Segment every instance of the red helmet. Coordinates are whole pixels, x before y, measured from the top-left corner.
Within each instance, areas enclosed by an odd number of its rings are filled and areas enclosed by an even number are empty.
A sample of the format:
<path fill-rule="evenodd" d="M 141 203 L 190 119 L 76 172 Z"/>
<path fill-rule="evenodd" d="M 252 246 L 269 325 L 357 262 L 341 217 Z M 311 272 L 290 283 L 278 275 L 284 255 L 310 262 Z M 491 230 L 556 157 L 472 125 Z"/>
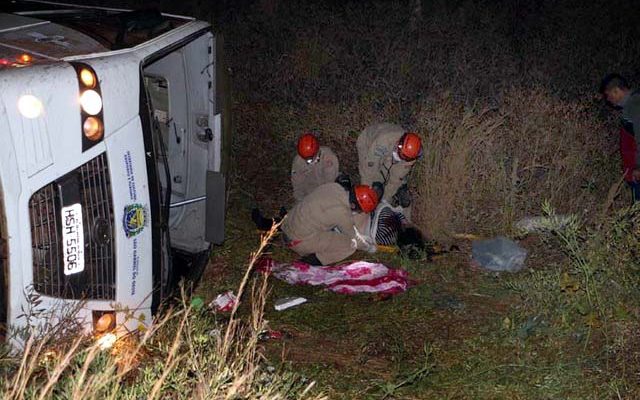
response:
<path fill-rule="evenodd" d="M 320 147 L 317 138 L 313 134 L 307 133 L 299 138 L 297 146 L 297 150 L 300 157 L 306 160 L 313 159 L 318 153 Z"/>
<path fill-rule="evenodd" d="M 361 210 L 366 213 L 369 213 L 375 210 L 379 200 L 378 197 L 377 192 L 368 185 L 356 185 L 354 188 L 355 197 Z"/>
<path fill-rule="evenodd" d="M 402 160 L 410 162 L 415 160 L 422 155 L 422 145 L 420 137 L 416 133 L 408 132 L 403 134 L 398 143 L 398 155 Z"/>

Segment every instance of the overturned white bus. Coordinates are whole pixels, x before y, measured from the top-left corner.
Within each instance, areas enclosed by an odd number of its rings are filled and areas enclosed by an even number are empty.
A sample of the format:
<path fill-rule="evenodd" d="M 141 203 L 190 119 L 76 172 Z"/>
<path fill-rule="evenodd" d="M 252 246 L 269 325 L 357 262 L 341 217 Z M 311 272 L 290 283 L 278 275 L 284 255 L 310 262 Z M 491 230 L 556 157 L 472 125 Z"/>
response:
<path fill-rule="evenodd" d="M 156 12 L 83 7 L 44 1 L 13 1 L 0 16 L 0 205 L 2 325 L 18 327 L 27 323 L 19 317 L 28 306 L 29 293 L 37 293 L 40 308 L 52 309 L 64 305 L 80 305 L 79 320 L 89 329 L 136 328 L 147 320 L 176 283 L 175 263 L 197 268 L 206 262 L 211 243 L 221 243 L 224 237 L 225 182 L 223 154 L 228 144 L 222 121 L 223 95 L 219 79 L 216 38 L 207 22 Z"/>

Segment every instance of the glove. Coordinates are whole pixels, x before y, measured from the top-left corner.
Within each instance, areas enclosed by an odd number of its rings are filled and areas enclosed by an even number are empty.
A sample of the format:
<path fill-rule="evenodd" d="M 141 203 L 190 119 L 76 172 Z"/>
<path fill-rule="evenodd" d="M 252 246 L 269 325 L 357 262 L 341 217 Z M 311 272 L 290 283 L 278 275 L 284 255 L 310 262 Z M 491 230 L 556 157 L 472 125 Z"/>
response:
<path fill-rule="evenodd" d="M 344 173 L 340 173 L 336 179 L 335 182 L 339 184 L 346 190 L 350 190 L 352 185 L 351 186 L 351 181 L 350 176 Z"/>
<path fill-rule="evenodd" d="M 384 195 L 384 186 L 381 182 L 375 181 L 377 182 L 373 182 L 371 186 L 373 190 L 377 193 L 378 197 L 378 199 L 382 199 Z"/>
<path fill-rule="evenodd" d="M 408 187 L 406 184 L 400 187 L 392 199 L 393 203 L 402 207 L 402 208 L 406 208 L 410 206 L 412 201 L 412 197 Z"/>
<path fill-rule="evenodd" d="M 374 239 L 367 235 L 362 235 L 354 225 L 354 229 L 356 238 L 352 239 L 356 244 L 356 249 L 358 249 L 370 253 L 374 253 L 377 251 L 376 244 Z"/>

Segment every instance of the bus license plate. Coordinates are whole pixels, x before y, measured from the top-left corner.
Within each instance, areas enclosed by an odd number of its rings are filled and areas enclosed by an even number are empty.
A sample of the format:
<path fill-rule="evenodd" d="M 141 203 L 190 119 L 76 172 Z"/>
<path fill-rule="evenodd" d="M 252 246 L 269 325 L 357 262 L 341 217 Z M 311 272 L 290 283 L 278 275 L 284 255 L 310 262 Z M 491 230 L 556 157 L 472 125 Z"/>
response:
<path fill-rule="evenodd" d="M 84 238 L 82 214 L 82 208 L 81 204 L 77 203 L 72 205 L 62 208 L 62 233 L 63 249 L 64 271 L 64 275 L 71 275 L 84 271 Z"/>

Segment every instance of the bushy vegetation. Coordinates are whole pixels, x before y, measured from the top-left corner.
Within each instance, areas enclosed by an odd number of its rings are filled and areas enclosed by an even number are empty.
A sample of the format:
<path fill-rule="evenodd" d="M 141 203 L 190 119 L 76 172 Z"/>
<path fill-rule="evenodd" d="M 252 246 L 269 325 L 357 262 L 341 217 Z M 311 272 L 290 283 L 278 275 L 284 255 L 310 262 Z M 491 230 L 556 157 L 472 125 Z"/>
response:
<path fill-rule="evenodd" d="M 567 224 L 557 216 L 547 202 L 544 206 L 544 212 L 547 216 L 543 236 L 548 246 L 556 246 L 565 252 L 568 262 L 555 264 L 544 270 L 531 270 L 523 276 L 515 276 L 504 281 L 505 287 L 519 295 L 521 300 L 514 314 L 520 316 L 520 320 L 505 318 L 504 325 L 505 330 L 515 330 L 520 337 L 532 335 L 545 336 L 546 340 L 564 342 L 566 351 L 575 352 L 574 357 L 589 366 L 586 370 L 609 388 L 609 396 L 632 399 L 640 396 L 640 387 L 637 377 L 637 363 L 640 352 L 640 346 L 633 331 L 637 330 L 639 313 L 638 307 L 640 260 L 638 256 L 638 236 L 640 224 L 640 207 L 624 208 L 610 217 L 598 228 L 587 227 L 575 216 Z M 600 398 L 609 397 L 600 393 Z"/>
<path fill-rule="evenodd" d="M 542 200 L 547 199 L 564 213 L 577 213 L 587 218 L 598 217 L 610 185 L 617 185 L 616 173 L 618 166 L 610 155 L 609 139 L 604 133 L 610 128 L 593 115 L 593 109 L 588 104 L 559 100 L 546 91 L 513 89 L 504 94 L 502 106 L 496 109 L 474 107 L 464 108 L 447 99 L 422 112 L 418 118 L 426 135 L 426 156 L 416 176 L 417 206 L 422 226 L 438 238 L 448 237 L 457 232 L 472 232 L 485 235 L 509 232 L 516 221 L 525 216 L 538 214 Z"/>
<path fill-rule="evenodd" d="M 21 392 L 35 399 L 41 393 L 63 397 L 86 390 L 100 397 L 157 395 L 172 398 L 236 397 L 302 398 L 308 384 L 290 370 L 316 378 L 330 398 L 499 398 L 634 399 L 640 397 L 639 286 L 639 208 L 622 208 L 626 201 L 616 149 L 616 123 L 595 92 L 601 77 L 613 69 L 640 83 L 635 56 L 640 52 L 638 10 L 632 1 L 444 0 L 423 1 L 420 15 L 409 1 L 260 0 L 160 2 L 164 9 L 212 19 L 224 35 L 227 60 L 233 83 L 234 159 L 228 244 L 218 259 L 234 282 L 243 278 L 237 266 L 244 262 L 255 237 L 246 210 L 257 204 L 275 210 L 292 202 L 288 179 L 294 141 L 303 130 L 314 131 L 338 153 L 343 170 L 357 177 L 355 143 L 358 132 L 371 122 L 392 121 L 422 133 L 427 151 L 412 179 L 417 221 L 432 237 L 452 242 L 458 234 L 516 234 L 513 223 L 525 215 L 548 215 L 544 232 L 522 241 L 530 252 L 526 269 L 514 275 L 495 275 L 469 268 L 468 244 L 457 241 L 462 250 L 431 263 L 378 254 L 374 259 L 406 268 L 422 284 L 384 303 L 367 297 L 346 298 L 308 288 L 294 288 L 276 283 L 270 296 L 304 295 L 313 301 L 289 313 L 266 312 L 272 324 L 296 334 L 291 342 L 267 345 L 269 362 L 280 362 L 276 373 L 270 372 L 256 347 L 255 333 L 264 321 L 260 312 L 233 329 L 227 346 L 210 329 L 225 331 L 227 324 L 185 304 L 169 312 L 138 349 L 135 364 L 121 364 L 121 355 L 95 351 L 90 343 L 61 345 L 54 362 L 41 364 L 49 348 L 35 341 L 23 358 L 6 356 L 3 375 L 6 397 Z M 219 291 L 205 280 L 208 297 Z M 569 216 L 570 224 L 558 224 L 557 215 Z M 275 255 L 285 260 L 287 252 L 275 246 Z M 142 1 L 121 1 L 139 7 Z"/>

